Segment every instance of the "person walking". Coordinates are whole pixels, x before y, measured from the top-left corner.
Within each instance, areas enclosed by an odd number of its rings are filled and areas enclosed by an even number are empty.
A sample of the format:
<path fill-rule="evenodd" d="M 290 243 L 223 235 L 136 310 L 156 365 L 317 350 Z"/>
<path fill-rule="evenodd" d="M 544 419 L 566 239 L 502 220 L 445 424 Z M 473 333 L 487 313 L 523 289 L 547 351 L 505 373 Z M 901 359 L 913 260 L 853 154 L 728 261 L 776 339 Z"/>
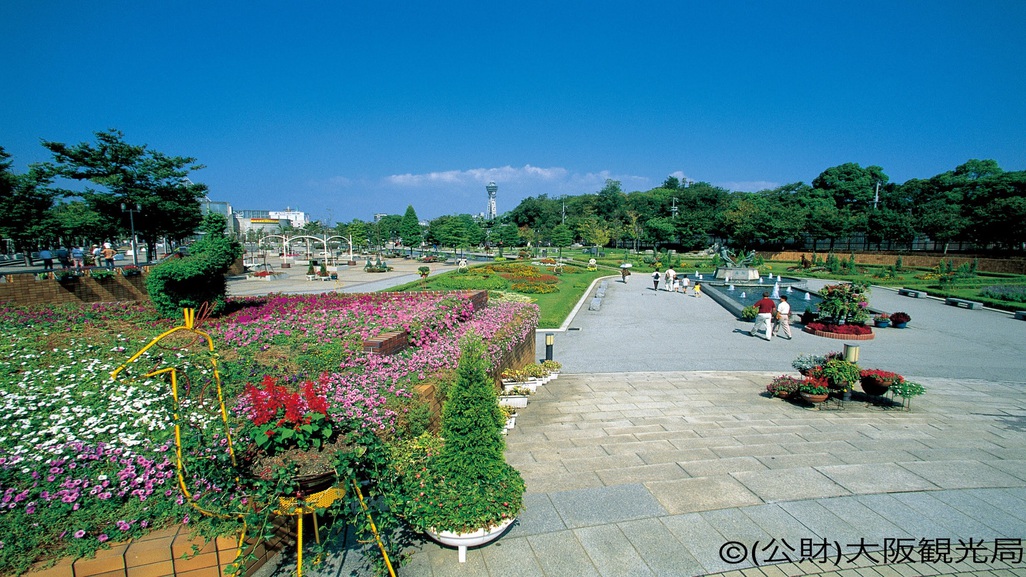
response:
<path fill-rule="evenodd" d="M 625 267 L 621 267 L 621 273 L 622 281 L 625 285 L 626 284 L 628 280 L 630 275 L 630 271 L 629 268 Z"/>
<path fill-rule="evenodd" d="M 104 243 L 104 247 L 101 253 L 103 258 L 105 262 L 105 265 L 108 270 L 114 270 L 114 258 L 117 253 L 112 247 L 111 243 Z"/>
<path fill-rule="evenodd" d="M 750 336 L 755 336 L 761 327 L 765 327 L 765 338 L 768 342 L 772 338 L 773 326 L 772 319 L 776 306 L 772 299 L 769 299 L 769 292 L 763 292 L 761 299 L 754 304 L 757 309 L 757 315 L 753 327 L 750 331 Z"/>
<path fill-rule="evenodd" d="M 82 247 L 73 247 L 71 250 L 71 257 L 73 261 L 76 270 L 81 271 L 84 267 L 84 251 Z"/>
<path fill-rule="evenodd" d="M 695 298 L 701 298 L 702 294 L 701 285 L 700 283 L 696 282 L 693 290 Z"/>
<path fill-rule="evenodd" d="M 53 255 L 48 249 L 44 248 L 38 252 L 38 257 L 43 260 L 44 271 L 54 271 L 54 266 Z"/>
<path fill-rule="evenodd" d="M 102 255 L 102 250 L 99 246 L 94 244 L 92 247 L 91 254 L 93 258 L 92 266 L 98 267 L 101 263 Z"/>
<path fill-rule="evenodd" d="M 665 273 L 665 291 L 672 292 L 674 288 L 674 283 L 676 276 L 676 272 L 670 266 Z"/>
<path fill-rule="evenodd" d="M 682 293 L 686 295 L 689 287 L 690 285 L 690 280 L 688 276 L 684 275 L 681 281 L 681 283 Z"/>
<path fill-rule="evenodd" d="M 68 250 L 65 246 L 61 245 L 54 253 L 61 265 L 62 269 L 66 270 L 71 268 L 71 261 L 70 254 Z"/>
<path fill-rule="evenodd" d="M 657 269 L 653 273 L 652 277 L 654 286 L 654 291 L 658 291 L 658 285 L 662 276 L 661 272 Z"/>
<path fill-rule="evenodd" d="M 773 333 L 779 335 L 779 332 L 782 328 L 785 336 L 786 340 L 791 340 L 792 336 L 790 324 L 790 318 L 791 308 L 786 295 L 781 295 L 779 303 L 776 308 L 776 322 Z"/>

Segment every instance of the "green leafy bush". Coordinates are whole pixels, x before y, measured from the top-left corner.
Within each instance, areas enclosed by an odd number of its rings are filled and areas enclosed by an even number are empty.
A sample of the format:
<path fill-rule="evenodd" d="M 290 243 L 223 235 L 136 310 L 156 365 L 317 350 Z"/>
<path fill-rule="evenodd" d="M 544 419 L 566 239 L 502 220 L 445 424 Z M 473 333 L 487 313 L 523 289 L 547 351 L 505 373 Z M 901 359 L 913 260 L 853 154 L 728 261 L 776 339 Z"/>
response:
<path fill-rule="evenodd" d="M 750 305 L 743 308 L 741 312 L 741 318 L 745 320 L 752 321 L 757 317 L 758 313 L 758 309 L 754 305 Z"/>
<path fill-rule="evenodd" d="M 207 215 L 202 227 L 205 234 L 203 238 L 192 245 L 189 256 L 170 258 L 152 268 L 146 279 L 147 290 L 154 305 L 161 314 L 168 318 L 175 318 L 181 316 L 183 308 L 198 308 L 206 302 L 214 315 L 224 311 L 227 293 L 227 281 L 225 275 L 231 266 L 244 252 L 242 245 L 229 239 L 224 233 L 225 220 L 223 216 L 212 213 Z"/>
<path fill-rule="evenodd" d="M 463 341 L 456 379 L 443 409 L 442 434 L 445 443 L 437 456 L 425 458 L 422 463 L 406 471 L 402 483 L 403 489 L 396 505 L 413 528 L 464 532 L 495 526 L 516 516 L 522 508 L 525 485 L 519 473 L 505 461 L 503 430 L 506 420 L 498 405 L 494 382 L 488 377 L 484 343 L 478 337 L 469 337 Z"/>

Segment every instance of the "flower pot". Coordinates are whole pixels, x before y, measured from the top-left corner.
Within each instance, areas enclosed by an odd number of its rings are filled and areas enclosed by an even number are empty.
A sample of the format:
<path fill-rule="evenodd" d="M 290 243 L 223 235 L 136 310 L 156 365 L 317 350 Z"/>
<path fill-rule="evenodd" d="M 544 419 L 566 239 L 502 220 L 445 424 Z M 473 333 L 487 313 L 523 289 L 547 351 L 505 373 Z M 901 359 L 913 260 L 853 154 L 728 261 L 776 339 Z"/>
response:
<path fill-rule="evenodd" d="M 458 533 L 446 531 L 440 531 L 429 529 L 425 531 L 430 538 L 444 545 L 458 548 L 458 559 L 460 563 L 466 562 L 466 552 L 467 548 L 486 544 L 499 538 L 510 526 L 516 518 L 506 520 L 499 525 L 467 533 Z"/>
<path fill-rule="evenodd" d="M 525 408 L 528 404 L 528 397 L 524 395 L 505 395 L 497 397 L 500 405 L 515 408 Z"/>
<path fill-rule="evenodd" d="M 829 393 L 819 394 L 812 394 L 804 392 L 800 392 L 801 398 L 810 403 L 817 404 L 824 402 L 829 398 Z"/>
<path fill-rule="evenodd" d="M 876 379 L 870 378 L 863 378 L 860 382 L 865 393 L 871 396 L 880 396 L 886 393 L 889 387 L 889 386 L 882 383 Z"/>
<path fill-rule="evenodd" d="M 907 323 L 905 322 L 901 322 L 903 323 L 892 323 L 893 328 L 897 328 L 901 329 L 906 328 Z"/>
<path fill-rule="evenodd" d="M 874 323 L 876 328 L 885 328 L 889 326 L 891 321 L 887 320 L 875 320 Z"/>

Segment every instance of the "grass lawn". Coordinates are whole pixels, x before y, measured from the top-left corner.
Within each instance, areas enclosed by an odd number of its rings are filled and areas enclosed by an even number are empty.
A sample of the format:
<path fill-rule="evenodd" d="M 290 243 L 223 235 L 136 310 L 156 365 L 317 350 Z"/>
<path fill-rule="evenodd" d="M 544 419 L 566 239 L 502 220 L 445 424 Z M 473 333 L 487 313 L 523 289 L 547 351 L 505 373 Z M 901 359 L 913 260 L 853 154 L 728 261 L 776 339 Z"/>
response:
<path fill-rule="evenodd" d="M 577 263 L 565 265 L 563 274 L 554 274 L 552 265 L 532 264 L 526 261 L 506 261 L 473 266 L 466 272 L 452 271 L 395 287 L 391 291 L 451 290 L 488 290 L 517 295 L 538 305 L 540 310 L 539 329 L 558 328 L 564 321 L 595 279 L 605 276 L 619 275 L 618 268 L 601 266 L 594 270 L 588 270 L 586 264 Z"/>

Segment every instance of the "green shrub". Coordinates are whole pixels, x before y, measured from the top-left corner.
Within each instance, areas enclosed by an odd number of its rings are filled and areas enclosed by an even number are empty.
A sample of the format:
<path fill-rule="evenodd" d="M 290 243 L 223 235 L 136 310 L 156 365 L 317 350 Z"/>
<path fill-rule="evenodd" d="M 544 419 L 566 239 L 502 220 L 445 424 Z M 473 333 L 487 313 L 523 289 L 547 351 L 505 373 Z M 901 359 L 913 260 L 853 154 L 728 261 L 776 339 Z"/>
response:
<path fill-rule="evenodd" d="M 225 275 L 230 267 L 244 252 L 243 246 L 224 235 L 225 218 L 221 215 L 213 213 L 207 215 L 202 226 L 205 236 L 190 247 L 190 256 L 172 257 L 151 268 L 146 280 L 147 289 L 151 299 L 158 312 L 167 318 L 175 318 L 181 316 L 183 308 L 199 308 L 205 303 L 211 308 L 210 313 L 218 314 L 224 310 L 227 296 L 227 282 Z"/>
<path fill-rule="evenodd" d="M 743 308 L 741 312 L 741 318 L 745 320 L 752 321 L 756 318 L 758 313 L 758 309 L 754 305 L 750 305 Z"/>
<path fill-rule="evenodd" d="M 403 476 L 403 489 L 397 507 L 414 528 L 465 532 L 497 525 L 516 516 L 522 508 L 525 485 L 518 471 L 505 462 L 502 431 L 506 421 L 499 407 L 493 380 L 488 377 L 484 344 L 479 337 L 471 336 L 462 342 L 462 351 L 457 368 L 457 378 L 443 409 L 442 434 L 445 443 L 437 457 L 429 457 L 409 468 Z"/>
<path fill-rule="evenodd" d="M 981 289 L 980 294 L 985 297 L 999 300 L 1015 302 L 1026 302 L 1026 286 L 1018 285 L 993 285 Z"/>

